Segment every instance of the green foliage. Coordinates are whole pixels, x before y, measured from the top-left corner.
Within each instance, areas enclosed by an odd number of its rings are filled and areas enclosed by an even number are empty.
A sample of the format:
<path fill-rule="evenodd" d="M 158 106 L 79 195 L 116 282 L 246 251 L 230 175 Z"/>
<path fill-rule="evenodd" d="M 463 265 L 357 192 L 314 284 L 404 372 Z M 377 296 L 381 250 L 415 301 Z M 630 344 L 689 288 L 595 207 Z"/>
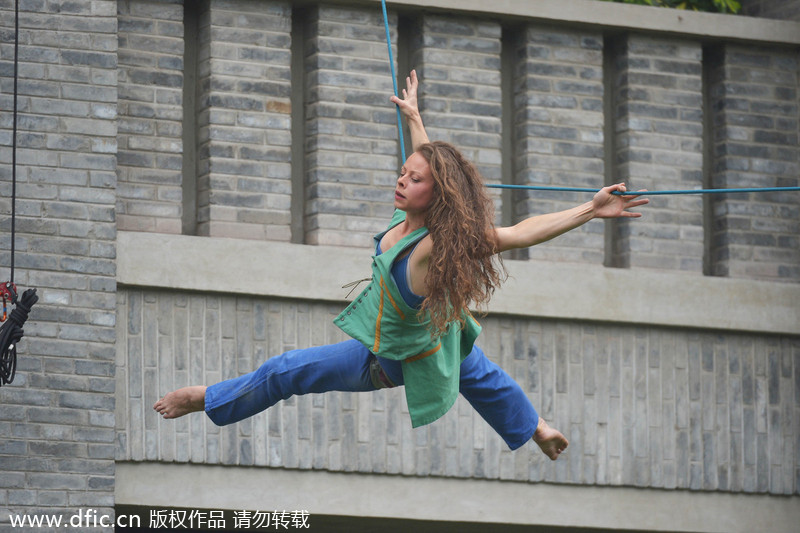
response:
<path fill-rule="evenodd" d="M 654 6 L 696 11 L 726 13 L 738 13 L 741 8 L 740 2 L 736 0 L 604 0 L 614 2 Z"/>

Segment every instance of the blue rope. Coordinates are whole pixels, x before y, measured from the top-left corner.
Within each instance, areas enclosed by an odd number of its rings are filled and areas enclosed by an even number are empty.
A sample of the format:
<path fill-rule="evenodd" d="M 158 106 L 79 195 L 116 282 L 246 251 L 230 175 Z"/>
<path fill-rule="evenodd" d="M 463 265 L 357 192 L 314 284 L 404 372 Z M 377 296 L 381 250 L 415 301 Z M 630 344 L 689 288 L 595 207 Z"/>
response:
<path fill-rule="evenodd" d="M 759 188 L 704 189 L 670 190 L 637 192 L 629 191 L 625 193 L 615 191 L 611 194 L 622 195 L 668 195 L 691 194 L 710 194 L 764 192 L 775 192 L 800 191 L 800 187 L 763 187 Z M 499 184 L 485 184 L 490 188 L 519 189 L 546 191 L 596 193 L 600 189 L 565 187 Z M 395 72 L 386 4 L 385 0 L 381 0 L 389 59 L 389 65 L 392 79 L 394 94 L 399 97 L 398 88 Z M 396 104 L 397 123 L 401 152 L 403 163 L 406 159 L 405 146 L 402 129 L 402 120 L 400 108 Z"/>
<path fill-rule="evenodd" d="M 714 194 L 737 193 L 770 192 L 800 191 L 800 187 L 761 187 L 759 188 L 741 188 L 719 189 L 698 189 L 676 190 L 648 191 L 639 192 L 635 191 L 628 191 L 624 193 L 615 190 L 612 194 L 621 195 L 667 195 L 690 194 Z M 561 187 L 523 185 L 497 184 L 485 184 L 490 188 L 519 189 L 545 191 L 579 192 L 590 193 L 596 193 L 600 189 L 586 188 Z"/>
<path fill-rule="evenodd" d="M 385 0 L 382 0 L 382 7 L 385 29 L 389 59 L 389 63 L 395 96 L 399 97 L 398 92 L 398 87 L 394 67 L 394 61 L 392 51 L 387 11 Z M 406 159 L 404 139 L 403 137 L 401 115 L 400 108 L 396 104 L 397 125 L 402 158 L 403 164 Z"/>

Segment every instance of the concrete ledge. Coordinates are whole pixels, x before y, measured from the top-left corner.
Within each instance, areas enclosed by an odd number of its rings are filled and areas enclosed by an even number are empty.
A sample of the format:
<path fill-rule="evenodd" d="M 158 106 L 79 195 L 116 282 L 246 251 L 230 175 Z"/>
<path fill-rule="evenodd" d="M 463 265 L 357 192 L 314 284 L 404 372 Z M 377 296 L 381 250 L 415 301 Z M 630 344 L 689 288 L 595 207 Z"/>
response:
<path fill-rule="evenodd" d="M 720 40 L 769 44 L 800 45 L 800 22 L 789 21 L 699 12 L 588 0 L 494 0 L 490 2 L 483 0 L 396 0 L 389 3 L 391 9 L 444 10 L 450 13 L 459 12 L 500 18 L 509 17 L 518 22 L 522 19 L 577 25 L 587 25 L 619 31 L 637 31 L 681 35 L 706 41 Z M 364 0 L 364 3 L 380 4 L 377 0 Z"/>
<path fill-rule="evenodd" d="M 116 463 L 115 502 L 119 505 L 134 505 L 155 508 L 173 507 L 262 511 L 307 510 L 312 524 L 314 515 L 378 517 L 456 522 L 519 524 L 584 528 L 602 528 L 658 531 L 656 524 L 668 525 L 668 532 L 750 533 L 754 531 L 793 531 L 800 522 L 800 498 L 726 493 L 633 488 L 519 483 L 507 481 L 337 473 L 312 471 L 165 463 Z"/>
<path fill-rule="evenodd" d="M 640 269 L 614 269 L 591 265 L 523 261 L 506 261 L 510 278 L 496 294 L 489 309 L 489 313 L 559 319 L 794 335 L 800 334 L 800 285 L 796 284 L 708 277 L 702 275 Z M 344 303 L 348 289 L 341 289 L 343 284 L 370 276 L 370 252 L 366 249 L 302 245 L 272 242 L 129 232 L 118 232 L 117 282 L 122 285 L 205 292 L 220 292 L 258 296 Z"/>

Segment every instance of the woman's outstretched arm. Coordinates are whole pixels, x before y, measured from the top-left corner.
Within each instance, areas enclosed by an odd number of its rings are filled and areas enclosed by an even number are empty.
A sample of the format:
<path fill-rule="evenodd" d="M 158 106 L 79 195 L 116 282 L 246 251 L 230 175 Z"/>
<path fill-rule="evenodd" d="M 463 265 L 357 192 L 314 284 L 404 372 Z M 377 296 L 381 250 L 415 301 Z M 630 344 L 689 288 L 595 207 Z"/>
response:
<path fill-rule="evenodd" d="M 406 79 L 406 88 L 402 90 L 403 99 L 393 95 L 390 100 L 398 106 L 405 117 L 408 124 L 412 142 L 412 148 L 415 152 L 421 144 L 429 143 L 429 140 L 422 121 L 417 102 L 417 92 L 419 84 L 416 71 L 412 70 L 410 74 Z"/>
<path fill-rule="evenodd" d="M 611 193 L 615 191 L 626 192 L 625 184 L 616 184 L 604 188 L 597 192 L 591 201 L 564 211 L 530 217 L 513 226 L 496 228 L 496 235 L 498 246 L 498 252 L 519 248 L 526 248 L 552 239 L 575 228 L 595 218 L 640 217 L 641 213 L 628 211 L 629 209 L 646 204 L 650 201 L 645 198 L 640 198 L 634 193 L 627 195 L 616 195 Z"/>

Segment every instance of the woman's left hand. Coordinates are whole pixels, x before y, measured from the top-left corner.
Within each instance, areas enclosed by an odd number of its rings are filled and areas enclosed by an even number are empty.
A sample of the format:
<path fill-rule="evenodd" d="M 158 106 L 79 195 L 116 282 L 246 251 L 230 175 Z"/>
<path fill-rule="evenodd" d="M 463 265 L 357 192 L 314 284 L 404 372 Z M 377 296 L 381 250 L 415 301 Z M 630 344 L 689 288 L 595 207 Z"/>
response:
<path fill-rule="evenodd" d="M 402 90 L 402 99 L 394 95 L 390 97 L 390 101 L 397 105 L 408 120 L 414 120 L 419 116 L 419 112 L 417 100 L 417 91 L 419 84 L 416 71 L 412 70 L 406 80 L 406 88 Z"/>
<path fill-rule="evenodd" d="M 416 71 L 412 70 L 406 80 L 406 88 L 402 90 L 403 99 L 393 95 L 389 100 L 396 104 L 406 119 L 411 137 L 413 150 L 417 150 L 421 145 L 429 142 L 422 120 L 418 105 L 417 92 L 418 92 L 419 82 Z"/>
<path fill-rule="evenodd" d="M 621 183 L 605 187 L 596 193 L 592 200 L 594 211 L 594 218 L 641 217 L 641 213 L 628 211 L 631 209 L 649 203 L 648 198 L 640 198 L 635 192 L 630 194 L 621 195 L 612 193 L 616 191 L 623 193 L 627 191 L 626 187 L 624 183 Z M 641 192 L 647 192 L 643 190 Z"/>

